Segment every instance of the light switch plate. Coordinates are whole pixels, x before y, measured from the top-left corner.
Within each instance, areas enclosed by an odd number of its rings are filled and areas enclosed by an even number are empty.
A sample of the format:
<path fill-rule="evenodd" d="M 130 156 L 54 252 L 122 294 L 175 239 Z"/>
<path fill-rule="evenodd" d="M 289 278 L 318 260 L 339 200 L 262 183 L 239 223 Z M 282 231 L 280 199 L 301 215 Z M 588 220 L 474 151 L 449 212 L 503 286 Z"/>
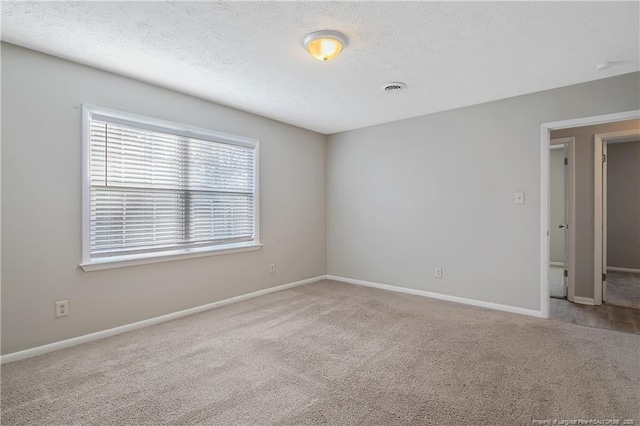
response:
<path fill-rule="evenodd" d="M 515 204 L 524 204 L 524 192 L 516 192 L 515 195 Z"/>

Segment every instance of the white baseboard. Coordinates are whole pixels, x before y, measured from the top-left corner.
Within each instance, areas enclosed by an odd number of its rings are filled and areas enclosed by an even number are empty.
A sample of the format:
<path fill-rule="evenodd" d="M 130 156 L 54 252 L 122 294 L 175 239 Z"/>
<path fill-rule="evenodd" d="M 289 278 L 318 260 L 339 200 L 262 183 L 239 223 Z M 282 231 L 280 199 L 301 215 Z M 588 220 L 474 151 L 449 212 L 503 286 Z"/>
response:
<path fill-rule="evenodd" d="M 419 290 L 385 284 L 377 283 L 337 276 L 328 275 L 324 278 L 332 280 L 380 289 L 410 294 L 464 304 L 487 308 L 502 311 L 542 318 L 547 318 L 541 311 L 523 308 L 466 298 Z"/>
<path fill-rule="evenodd" d="M 325 279 L 325 276 L 318 276 L 246 294 L 215 302 L 180 311 L 121 326 L 73 338 L 4 355 L 0 357 L 1 364 L 24 359 L 89 342 L 120 334 L 126 332 L 150 326 L 187 316 L 235 303 L 276 292 L 307 284 Z"/>
<path fill-rule="evenodd" d="M 594 306 L 595 304 L 594 300 L 593 298 L 583 297 L 574 296 L 573 301 L 575 303 L 586 305 Z"/>
<path fill-rule="evenodd" d="M 329 279 L 346 283 L 432 298 L 513 313 L 542 318 L 546 317 L 540 311 L 466 298 L 378 283 L 330 275 L 323 275 L 278 286 L 250 293 L 180 311 L 121 326 L 36 347 L 0 356 L 0 364 L 16 361 L 97 340 L 180 318 L 272 293 L 307 284 L 319 281 L 323 279 Z M 576 297 L 574 302 L 593 305 L 593 299 Z"/>
<path fill-rule="evenodd" d="M 607 268 L 606 269 L 610 271 L 627 272 L 636 273 L 640 273 L 640 269 L 628 268 L 619 267 L 615 267 L 607 266 Z"/>
<path fill-rule="evenodd" d="M 549 265 L 552 266 L 564 267 L 564 263 L 562 262 L 551 262 L 550 260 Z"/>

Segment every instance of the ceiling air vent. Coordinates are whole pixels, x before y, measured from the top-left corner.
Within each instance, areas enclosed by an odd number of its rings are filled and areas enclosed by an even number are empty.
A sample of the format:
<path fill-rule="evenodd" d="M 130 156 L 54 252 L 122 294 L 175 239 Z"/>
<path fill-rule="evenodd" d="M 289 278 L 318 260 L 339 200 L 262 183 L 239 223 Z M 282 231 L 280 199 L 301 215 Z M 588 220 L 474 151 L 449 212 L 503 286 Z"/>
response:
<path fill-rule="evenodd" d="M 401 82 L 392 82 L 387 84 L 383 85 L 383 90 L 386 92 L 395 92 L 400 91 L 406 88 L 406 84 Z"/>

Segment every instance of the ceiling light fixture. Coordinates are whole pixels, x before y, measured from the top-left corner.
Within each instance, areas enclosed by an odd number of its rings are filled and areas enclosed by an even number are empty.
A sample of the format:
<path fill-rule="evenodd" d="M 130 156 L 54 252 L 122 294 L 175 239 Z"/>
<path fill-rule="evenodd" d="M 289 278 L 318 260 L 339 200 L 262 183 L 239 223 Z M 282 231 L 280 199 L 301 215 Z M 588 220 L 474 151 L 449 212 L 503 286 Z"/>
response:
<path fill-rule="evenodd" d="M 337 31 L 325 30 L 314 32 L 306 36 L 303 41 L 304 46 L 314 58 L 325 62 L 336 58 L 347 44 L 347 37 Z"/>

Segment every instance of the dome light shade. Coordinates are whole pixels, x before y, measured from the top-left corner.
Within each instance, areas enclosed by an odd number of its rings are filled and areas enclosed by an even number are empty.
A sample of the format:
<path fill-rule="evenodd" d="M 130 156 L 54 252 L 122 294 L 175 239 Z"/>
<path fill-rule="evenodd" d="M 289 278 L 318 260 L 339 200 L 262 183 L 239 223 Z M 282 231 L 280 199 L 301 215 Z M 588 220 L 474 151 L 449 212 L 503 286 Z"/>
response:
<path fill-rule="evenodd" d="M 347 44 L 347 38 L 342 34 L 335 31 L 325 30 L 323 31 L 317 31 L 306 36 L 303 42 L 304 46 L 314 58 L 324 62 L 331 60 L 338 56 Z"/>

